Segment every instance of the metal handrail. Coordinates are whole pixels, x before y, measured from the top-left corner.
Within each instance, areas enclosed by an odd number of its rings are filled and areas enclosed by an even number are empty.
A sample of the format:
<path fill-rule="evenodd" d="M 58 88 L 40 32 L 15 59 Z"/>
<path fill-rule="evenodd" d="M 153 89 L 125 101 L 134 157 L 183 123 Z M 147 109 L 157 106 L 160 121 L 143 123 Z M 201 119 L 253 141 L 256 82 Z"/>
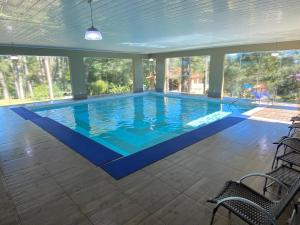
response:
<path fill-rule="evenodd" d="M 232 102 L 227 103 L 229 110 L 233 110 L 231 108 L 232 105 L 240 100 L 241 99 L 237 98 L 231 101 Z"/>
<path fill-rule="evenodd" d="M 228 104 L 232 104 L 235 103 L 241 99 L 237 98 L 235 99 Z"/>

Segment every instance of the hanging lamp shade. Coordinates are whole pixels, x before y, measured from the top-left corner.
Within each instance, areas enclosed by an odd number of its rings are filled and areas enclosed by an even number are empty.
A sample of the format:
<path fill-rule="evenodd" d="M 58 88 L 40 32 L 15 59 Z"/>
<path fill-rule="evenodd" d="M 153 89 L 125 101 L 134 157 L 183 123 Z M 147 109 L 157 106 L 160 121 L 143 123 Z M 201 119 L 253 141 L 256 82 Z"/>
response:
<path fill-rule="evenodd" d="M 88 40 L 102 40 L 102 36 L 100 32 L 97 28 L 94 27 L 93 15 L 92 4 L 92 0 L 88 0 L 88 1 L 90 8 L 90 14 L 92 26 L 86 30 L 85 35 L 85 39 Z"/>
<path fill-rule="evenodd" d="M 85 33 L 85 39 L 88 40 L 102 40 L 102 36 L 99 30 L 97 29 L 93 26 L 89 28 L 88 28 Z"/>

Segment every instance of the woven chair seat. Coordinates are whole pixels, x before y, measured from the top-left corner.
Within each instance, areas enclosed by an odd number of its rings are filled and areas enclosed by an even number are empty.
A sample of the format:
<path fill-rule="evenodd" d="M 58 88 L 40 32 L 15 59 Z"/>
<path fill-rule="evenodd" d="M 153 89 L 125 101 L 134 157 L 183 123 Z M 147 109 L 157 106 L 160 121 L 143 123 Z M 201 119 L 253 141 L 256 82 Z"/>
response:
<path fill-rule="evenodd" d="M 268 199 L 264 196 L 260 194 L 248 187 L 242 183 L 232 181 L 228 181 L 225 185 L 221 192 L 219 193 L 217 197 L 209 201 L 216 203 L 221 200 L 228 197 L 240 197 L 251 201 L 257 204 L 263 208 L 272 216 L 275 214 L 273 212 L 277 204 Z M 271 223 L 269 219 L 260 211 L 252 206 L 246 203 L 238 201 L 224 201 L 221 205 L 228 209 L 238 216 L 245 220 L 250 224 L 255 225 L 270 225 Z"/>
<path fill-rule="evenodd" d="M 281 195 L 280 201 L 272 201 L 261 194 L 252 189 L 246 185 L 242 183 L 242 180 L 248 177 L 253 176 L 260 176 L 260 174 L 250 174 L 241 178 L 239 182 L 230 181 L 225 183 L 225 185 L 220 193 L 213 199 L 207 202 L 215 203 L 216 207 L 214 208 L 212 217 L 210 225 L 213 225 L 215 215 L 219 207 L 222 206 L 226 208 L 233 213 L 246 222 L 251 225 L 273 225 L 277 224 L 279 218 L 296 195 L 300 189 L 300 178 L 296 179 L 296 180 L 289 188 L 285 186 L 281 185 L 287 191 L 285 195 Z"/>
<path fill-rule="evenodd" d="M 298 151 L 300 152 L 300 139 L 296 138 L 286 138 L 282 140 L 281 143 L 286 146 L 293 150 Z M 300 126 L 300 123 L 299 124 Z"/>
<path fill-rule="evenodd" d="M 281 160 L 292 165 L 296 165 L 296 166 L 300 167 L 300 154 L 296 152 L 290 152 L 281 156 L 277 157 L 277 160 Z"/>
<path fill-rule="evenodd" d="M 288 167 L 284 165 L 283 165 L 278 168 L 266 174 L 277 179 L 289 187 L 291 187 L 300 177 L 300 171 L 297 170 L 290 167 Z"/>
<path fill-rule="evenodd" d="M 279 159 L 289 163 L 291 165 L 295 165 L 300 166 L 300 156 L 296 153 L 300 154 L 300 138 L 292 137 L 287 137 L 285 136 L 281 138 L 277 144 L 277 146 L 272 165 L 272 169 L 277 168 Z M 278 156 L 280 149 L 283 149 L 284 150 L 283 155 Z M 276 161 L 276 165 L 275 163 Z"/>

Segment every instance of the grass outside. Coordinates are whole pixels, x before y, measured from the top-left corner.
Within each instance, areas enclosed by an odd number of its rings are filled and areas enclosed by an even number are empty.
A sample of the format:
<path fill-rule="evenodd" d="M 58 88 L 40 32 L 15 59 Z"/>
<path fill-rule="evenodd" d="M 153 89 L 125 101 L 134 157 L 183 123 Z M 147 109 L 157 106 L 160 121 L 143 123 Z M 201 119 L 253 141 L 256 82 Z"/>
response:
<path fill-rule="evenodd" d="M 9 100 L 0 99 L 0 107 L 3 106 L 10 106 L 15 105 L 26 104 L 39 102 L 43 102 L 52 101 L 49 99 L 38 99 L 40 100 L 34 99 L 7 99 Z M 66 97 L 64 96 L 60 97 L 58 97 L 53 100 L 59 100 L 66 99 Z"/>

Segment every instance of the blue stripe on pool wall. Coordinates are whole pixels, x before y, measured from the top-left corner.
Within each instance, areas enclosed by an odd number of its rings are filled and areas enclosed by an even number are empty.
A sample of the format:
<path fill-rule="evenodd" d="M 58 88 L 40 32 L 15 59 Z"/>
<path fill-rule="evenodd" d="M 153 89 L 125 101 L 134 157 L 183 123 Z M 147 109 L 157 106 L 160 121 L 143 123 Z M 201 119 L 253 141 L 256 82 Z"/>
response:
<path fill-rule="evenodd" d="M 219 120 L 207 125 L 194 130 L 151 147 L 144 150 L 128 156 L 123 158 L 118 159 L 101 166 L 104 170 L 116 179 L 120 179 L 138 170 L 159 160 L 195 143 L 215 134 L 240 122 L 247 118 L 233 117 L 226 117 L 226 118 Z"/>
<path fill-rule="evenodd" d="M 123 156 L 94 141 L 53 120 L 46 117 L 40 117 L 42 118 L 31 120 L 31 121 L 52 135 L 72 149 L 80 154 L 91 162 L 97 166 L 100 166 L 106 163 L 121 157 Z"/>
<path fill-rule="evenodd" d="M 9 108 L 13 111 L 23 118 L 23 119 L 28 120 L 36 119 L 41 118 L 41 116 L 23 107 L 17 107 L 13 108 Z"/>

